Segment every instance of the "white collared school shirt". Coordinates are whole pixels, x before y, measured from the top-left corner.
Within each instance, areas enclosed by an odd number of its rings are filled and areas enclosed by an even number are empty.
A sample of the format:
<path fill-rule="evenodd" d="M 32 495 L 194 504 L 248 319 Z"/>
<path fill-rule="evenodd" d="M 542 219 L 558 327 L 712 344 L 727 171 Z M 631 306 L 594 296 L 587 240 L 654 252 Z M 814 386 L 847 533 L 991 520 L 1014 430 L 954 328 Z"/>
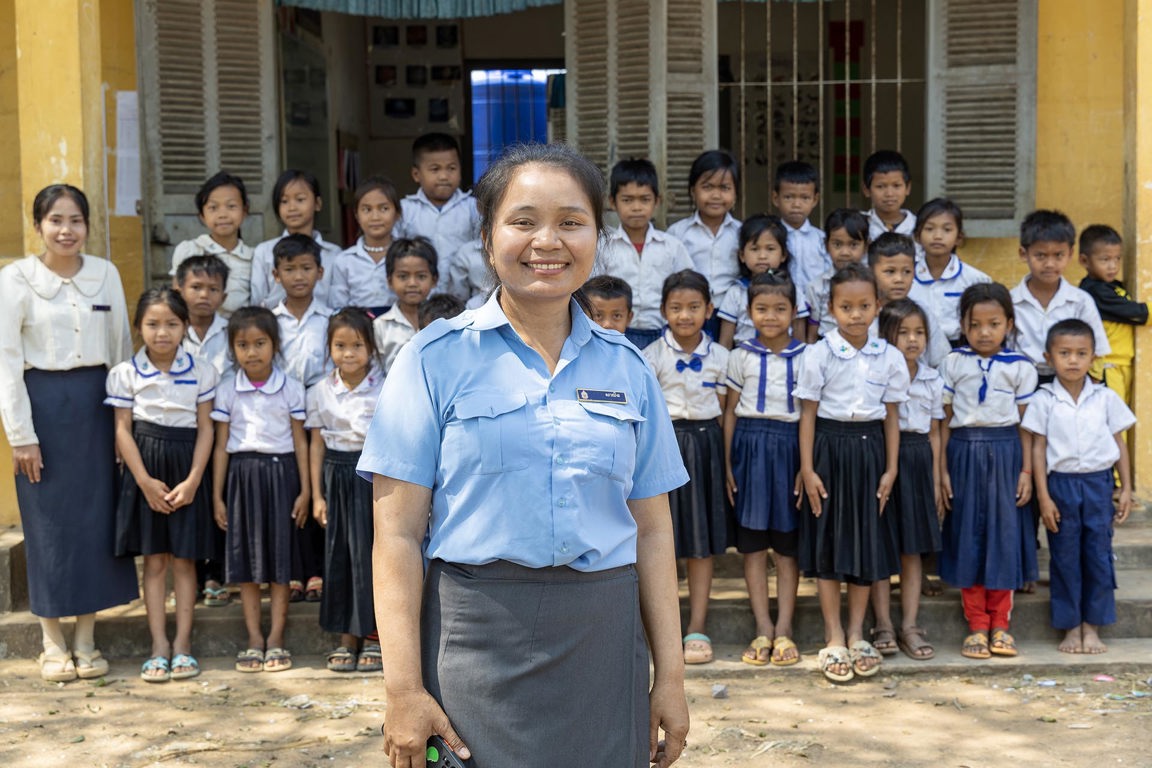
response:
<path fill-rule="evenodd" d="M 1031 360 L 1041 375 L 1051 375 L 1054 371 L 1043 361 L 1047 331 L 1058 321 L 1073 318 L 1082 320 L 1092 328 L 1095 340 L 1095 353 L 1098 358 L 1110 354 L 1111 348 L 1097 308 L 1090 294 L 1074 286 L 1062 277 L 1056 292 L 1045 309 L 1027 287 L 1029 276 L 1025 276 L 1018 285 L 1010 290 L 1015 312 L 1015 329 L 1017 337 L 1017 350 Z"/>
<path fill-rule="evenodd" d="M 318 382 L 331 367 L 327 342 L 328 323 L 332 312 L 328 307 L 314 299 L 302 317 L 298 320 L 281 301 L 272 312 L 277 318 L 280 336 L 280 353 L 284 363 L 284 372 L 307 387 Z"/>
<path fill-rule="evenodd" d="M 369 308 L 390 306 L 396 302 L 396 295 L 389 286 L 386 274 L 385 260 L 382 252 L 378 263 L 366 249 L 362 235 L 353 246 L 343 251 L 331 269 L 331 277 L 327 304 L 335 311 L 350 306 Z"/>
<path fill-rule="evenodd" d="M 423 236 L 431 241 L 436 250 L 441 290 L 451 293 L 466 301 L 469 297 L 465 290 L 452 284 L 452 261 L 465 244 L 480 237 L 480 219 L 475 199 L 470 192 L 464 192 L 458 188 L 443 206 L 438 207 L 429 200 L 422 189 L 404 198 L 401 205 L 402 215 L 396 225 L 394 237 L 411 238 L 417 236 Z"/>
<path fill-rule="evenodd" d="M 304 426 L 309 429 L 319 429 L 326 448 L 330 450 L 354 452 L 362 450 L 367 431 L 373 417 L 380 391 L 384 381 L 383 371 L 373 364 L 366 376 L 355 388 L 349 389 L 338 370 L 332 370 L 318 382 L 308 389 L 306 394 L 307 416 Z"/>
<path fill-rule="evenodd" d="M 286 297 L 283 287 L 273 277 L 274 261 L 273 247 L 290 233 L 285 229 L 280 236 L 262 242 L 256 246 L 253 252 L 249 304 L 255 306 L 261 306 L 271 309 Z M 319 231 L 313 231 L 313 238 L 321 248 L 321 265 L 325 272 L 315 288 L 314 298 L 327 304 L 333 271 L 343 250 L 340 246 L 324 240 Z"/>
<path fill-rule="evenodd" d="M 748 289 L 750 282 L 748 278 L 742 277 L 727 290 L 716 309 L 717 315 L 723 320 L 733 323 L 735 327 L 733 340 L 735 344 L 748 340 L 756 336 L 756 331 L 748 312 Z"/>
<path fill-rule="evenodd" d="M 830 292 L 830 281 L 836 270 L 830 269 L 808 283 L 803 300 L 798 300 L 797 317 L 807 318 L 808 324 L 818 326 L 818 337 L 825 337 L 837 328 L 837 323 L 829 310 Z"/>
<path fill-rule="evenodd" d="M 768 418 L 788 422 L 798 422 L 801 409 L 792 394 L 803 361 L 805 344 L 793 338 L 780 353 L 774 353 L 754 338 L 738 344 L 729 355 L 728 376 L 728 387 L 739 392 L 740 396 L 735 411 L 735 416 L 745 418 Z"/>
<path fill-rule="evenodd" d="M 904 218 L 893 229 L 889 229 L 873 208 L 863 212 L 869 223 L 869 242 L 873 241 L 882 234 L 892 232 L 913 237 L 917 221 L 915 214 L 907 209 L 901 209 L 900 211 Z"/>
<path fill-rule="evenodd" d="M 377 347 L 383 369 L 387 373 L 400 350 L 417 332 L 398 305 L 394 305 L 390 310 L 373 321 L 373 329 Z"/>
<path fill-rule="evenodd" d="M 456 294 L 465 301 L 467 308 L 474 308 L 483 304 L 494 287 L 494 280 L 481 239 L 477 238 L 462 245 L 453 257 L 449 267 L 449 282 Z"/>
<path fill-rule="evenodd" d="M 699 212 L 695 211 L 692 216 L 678 221 L 668 227 L 667 234 L 683 244 L 694 264 L 694 268 L 708 279 L 712 293 L 712 302 L 717 305 L 730 286 L 738 280 L 740 274 L 738 256 L 740 221 L 728 213 L 716 234 L 700 220 Z"/>
<path fill-rule="evenodd" d="M 1038 379 L 1036 369 L 1026 357 L 1014 351 L 1006 350 L 986 358 L 966 346 L 957 349 L 948 355 L 939 371 L 944 381 L 943 404 L 952 406 L 951 428 L 1013 426 L 1020 423 L 1019 407 L 1029 403 L 1036 389 Z"/>
<path fill-rule="evenodd" d="M 25 446 L 39 443 L 33 424 L 31 406 L 24 380 L 25 369 L 61 371 L 94 366 L 112 366 L 129 358 L 133 354 L 123 287 L 116 267 L 108 260 L 84 254 L 80 271 L 70 278 L 62 278 L 43 264 L 37 256 L 27 256 L 0 269 L 0 399 L 0 411 L 9 445 Z"/>
<path fill-rule="evenodd" d="M 142 421 L 166 427 L 193 428 L 197 427 L 197 408 L 199 404 L 212 401 L 219 377 L 215 369 L 204 360 L 198 360 L 184 350 L 179 350 L 168 371 L 161 371 L 150 361 L 146 349 L 142 347 L 131 360 L 116 364 L 108 374 L 104 404 L 117 408 L 131 408 L 133 421 Z"/>
<path fill-rule="evenodd" d="M 832 268 L 832 261 L 826 250 L 826 237 L 824 231 L 807 221 L 798 229 L 794 229 L 785 222 L 784 226 L 788 233 L 787 246 L 789 257 L 787 268 L 795 286 L 798 299 L 803 296 L 807 285 Z"/>
<path fill-rule="evenodd" d="M 910 382 L 908 400 L 899 405 L 899 431 L 923 434 L 930 433 L 932 420 L 943 420 L 945 416 L 943 404 L 944 380 L 936 369 L 920 362 L 916 375 Z"/>
<path fill-rule="evenodd" d="M 305 421 L 306 415 L 305 390 L 301 383 L 287 376 L 281 369 L 274 367 L 270 378 L 259 388 L 251 383 L 243 369 L 237 369 L 235 376 L 221 383 L 218 387 L 211 416 L 214 421 L 229 423 L 229 434 L 226 446 L 227 453 L 252 452 L 276 455 L 294 453 L 291 421 Z"/>
<path fill-rule="evenodd" d="M 988 275 L 964 262 L 954 253 L 939 278 L 933 278 L 923 253 L 918 253 L 915 262 L 914 279 L 908 295 L 937 320 L 935 326 L 951 341 L 959 340 L 961 332 L 959 306 L 960 298 L 966 288 L 976 284 L 992 282 Z"/>
<path fill-rule="evenodd" d="M 214 318 L 203 338 L 199 337 L 197 331 L 189 324 L 182 346 L 189 354 L 202 359 L 211 364 L 221 377 L 233 367 L 229 348 L 227 331 L 228 321 L 218 314 Z"/>
<path fill-rule="evenodd" d="M 251 278 L 254 250 L 240 239 L 233 250 L 226 249 L 214 240 L 210 234 L 203 234 L 193 239 L 183 241 L 176 246 L 173 252 L 170 275 L 175 277 L 179 266 L 184 261 L 194 256 L 215 255 L 228 267 L 229 272 L 225 287 L 225 298 L 217 312 L 227 319 L 237 309 L 249 304 Z"/>
<path fill-rule="evenodd" d="M 707 334 L 702 332 L 698 345 L 691 352 L 681 349 L 667 328 L 658 340 L 644 348 L 642 352 L 654 371 L 664 396 L 670 417 L 674 420 L 701 420 L 718 418 L 723 413 L 718 396 L 727 395 L 726 382 L 729 351 L 713 341 Z"/>
<path fill-rule="evenodd" d="M 1046 463 L 1048 472 L 1087 473 L 1111 469 L 1122 454 L 1114 436 L 1134 426 L 1136 417 L 1116 392 L 1102 384 L 1098 384 L 1086 378 L 1079 399 L 1075 400 L 1058 379 L 1039 388 L 1024 414 L 1022 427 L 1030 432 L 1046 436 Z"/>
<path fill-rule="evenodd" d="M 626 232 L 621 228 L 611 229 L 600 247 L 595 273 L 616 276 L 628 283 L 632 290 L 634 319 L 630 327 L 645 330 L 659 330 L 666 324 L 660 311 L 663 283 L 670 274 L 686 269 L 693 269 L 694 265 L 684 245 L 677 240 L 649 224 L 645 237 L 642 253 L 638 253 Z"/>
<path fill-rule="evenodd" d="M 806 348 L 799 376 L 792 394 L 799 399 L 818 402 L 817 417 L 841 421 L 877 421 L 886 418 L 886 403 L 904 403 L 908 398 L 909 376 L 906 362 L 898 349 L 881 339 L 870 337 L 860 350 L 845 341 L 835 328 L 822 339 Z"/>

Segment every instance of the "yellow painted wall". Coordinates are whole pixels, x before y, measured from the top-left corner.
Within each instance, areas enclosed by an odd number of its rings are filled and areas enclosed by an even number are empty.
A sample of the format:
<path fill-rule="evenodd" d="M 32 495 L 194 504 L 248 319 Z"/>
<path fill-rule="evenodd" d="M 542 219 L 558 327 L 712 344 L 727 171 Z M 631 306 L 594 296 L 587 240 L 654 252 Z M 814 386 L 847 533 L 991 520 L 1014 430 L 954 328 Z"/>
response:
<path fill-rule="evenodd" d="M 0 145 L 8 162 L 0 163 L 0 259 L 19 256 L 23 253 L 20 183 L 20 164 L 11 160 L 18 157 L 20 144 L 17 105 L 15 18 L 14 0 L 0 0 Z"/>

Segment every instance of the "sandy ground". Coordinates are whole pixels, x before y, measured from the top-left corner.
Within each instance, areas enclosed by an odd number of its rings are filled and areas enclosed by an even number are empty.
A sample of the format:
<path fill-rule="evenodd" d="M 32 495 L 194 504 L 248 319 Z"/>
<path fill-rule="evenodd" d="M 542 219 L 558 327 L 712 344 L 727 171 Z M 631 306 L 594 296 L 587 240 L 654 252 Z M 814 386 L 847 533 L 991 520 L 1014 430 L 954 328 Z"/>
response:
<path fill-rule="evenodd" d="M 868 682 L 835 687 L 807 669 L 743 673 L 738 668 L 718 669 L 689 679 L 687 686 L 693 722 L 689 748 L 679 765 L 700 768 L 727 766 L 938 766 L 946 768 L 993 766 L 1152 766 L 1152 696 L 1147 669 L 1115 673 L 1112 681 L 1096 681 L 1099 671 L 1021 671 L 979 668 L 910 674 L 895 670 Z M 9 768 L 45 768 L 49 766 L 224 766 L 237 767 L 385 766 L 378 729 L 386 708 L 379 676 L 337 676 L 321 670 L 322 660 L 305 658 L 286 674 L 241 675 L 226 669 L 229 660 L 206 660 L 211 670 L 194 680 L 157 685 L 140 682 L 135 665 L 119 661 L 104 682 L 43 683 L 32 661 L 0 661 L 0 764 Z M 726 686 L 720 699 L 713 696 L 714 686 Z"/>

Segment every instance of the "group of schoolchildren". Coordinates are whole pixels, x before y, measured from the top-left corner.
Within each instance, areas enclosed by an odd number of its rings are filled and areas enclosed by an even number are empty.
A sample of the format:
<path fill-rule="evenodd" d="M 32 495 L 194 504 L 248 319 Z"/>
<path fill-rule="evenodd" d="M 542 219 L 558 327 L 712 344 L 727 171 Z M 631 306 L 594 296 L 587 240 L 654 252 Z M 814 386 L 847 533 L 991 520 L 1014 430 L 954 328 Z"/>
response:
<path fill-rule="evenodd" d="M 371 485 L 356 477 L 355 469 L 385 375 L 399 349 L 425 324 L 463 312 L 466 301 L 483 299 L 487 278 L 476 240 L 480 223 L 472 196 L 460 190 L 460 148 L 451 136 L 429 133 L 414 142 L 412 175 L 420 190 L 401 200 L 393 183 L 382 177 L 369 178 L 354 192 L 354 211 L 361 235 L 346 251 L 322 239 L 314 224 L 323 203 L 316 178 L 295 169 L 282 173 L 271 194 L 284 233 L 251 248 L 240 237 L 249 202 L 243 180 L 223 172 L 206 180 L 194 199 L 207 233 L 178 245 L 173 254 L 173 287 L 145 290 L 136 307 L 134 325 L 144 346 L 132 358 L 108 372 L 106 404 L 115 409 L 117 451 L 124 465 L 116 527 L 116 554 L 144 556 L 143 593 L 153 645 L 140 676 L 149 683 L 194 677 L 201 671 L 191 649 L 193 605 L 201 591 L 208 606 L 228 605 L 232 594 L 225 585 L 238 587 L 248 637 L 234 664 L 241 672 L 282 671 L 293 665 L 284 641 L 288 602 L 319 601 L 319 625 L 342 638 L 326 662 L 336 672 L 381 670 L 381 654 L 372 601 L 371 553 L 373 534 Z M 169 640 L 165 615 L 167 570 L 172 570 L 177 632 Z M 270 628 L 265 635 L 261 613 L 262 584 L 269 584 Z"/>
<path fill-rule="evenodd" d="M 1058 648 L 1069 653 L 1103 653 L 1098 627 L 1116 622 L 1111 527 L 1127 518 L 1133 501 L 1125 433 L 1136 421 L 1129 408 L 1134 327 L 1148 322 L 1147 306 L 1132 300 L 1119 280 L 1123 243 L 1113 228 L 1093 224 L 1079 238 L 1079 258 L 1088 275 L 1077 289 L 1062 276 L 1078 243 L 1072 222 L 1059 211 L 1036 210 L 1022 221 L 1019 253 L 1029 272 L 1011 291 L 958 258 L 964 235 L 962 209 L 948 198 L 932 199 L 915 214 L 903 207 L 910 192 L 910 168 L 898 152 L 878 151 L 863 163 L 862 188 L 871 210 L 835 209 L 820 230 L 808 220 L 820 201 L 819 173 L 809 164 L 793 160 L 777 167 L 771 200 L 779 215 L 756 214 L 741 222 L 732 217 L 741 170 L 730 154 L 716 150 L 698 156 L 687 181 L 695 213 L 661 232 L 651 224 L 661 194 L 655 168 L 648 160 L 623 160 L 612 169 L 609 194 L 621 222 L 601 249 L 598 271 L 584 287 L 595 321 L 627 335 L 643 352 L 659 379 L 691 481 L 670 495 L 677 557 L 685 559 L 690 608 L 683 647 L 685 663 L 709 663 L 714 649 L 705 632 L 714 557 L 733 545 L 741 553 L 756 635 L 741 657 L 747 664 L 789 666 L 801 660 L 793 635 L 799 577 L 815 577 L 824 627 L 819 669 L 835 683 L 876 675 L 884 657 L 901 651 L 915 660 L 931 659 L 936 651 L 917 619 L 921 594 L 940 594 L 940 585 L 925 576 L 923 558 L 935 556 L 943 580 L 959 589 L 969 633 L 960 644 L 961 655 L 976 659 L 1018 655 L 1010 624 L 1014 592 L 1036 588 L 1038 521 L 1049 532 L 1052 624 L 1066 633 Z M 890 576 L 899 575 L 901 623 L 892 622 Z M 771 617 L 767 551 L 774 555 L 777 612 Z M 847 623 L 841 617 L 841 585 L 847 585 Z M 864 625 L 870 604 L 875 621 L 867 639 Z"/>

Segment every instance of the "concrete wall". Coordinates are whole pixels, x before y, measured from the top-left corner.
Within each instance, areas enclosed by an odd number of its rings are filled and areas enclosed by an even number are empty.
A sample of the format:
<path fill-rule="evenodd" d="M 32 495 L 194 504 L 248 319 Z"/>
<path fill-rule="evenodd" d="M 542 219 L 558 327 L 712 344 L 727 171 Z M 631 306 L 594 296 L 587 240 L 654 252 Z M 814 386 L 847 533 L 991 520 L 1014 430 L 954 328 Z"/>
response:
<path fill-rule="evenodd" d="M 20 147 L 17 101 L 17 63 L 15 29 L 15 0 L 0 0 L 0 147 L 10 162 L 0 163 L 0 259 L 20 256 L 24 250 L 22 234 L 22 201 L 20 193 L 20 163 L 10 161 L 19 157 Z"/>

